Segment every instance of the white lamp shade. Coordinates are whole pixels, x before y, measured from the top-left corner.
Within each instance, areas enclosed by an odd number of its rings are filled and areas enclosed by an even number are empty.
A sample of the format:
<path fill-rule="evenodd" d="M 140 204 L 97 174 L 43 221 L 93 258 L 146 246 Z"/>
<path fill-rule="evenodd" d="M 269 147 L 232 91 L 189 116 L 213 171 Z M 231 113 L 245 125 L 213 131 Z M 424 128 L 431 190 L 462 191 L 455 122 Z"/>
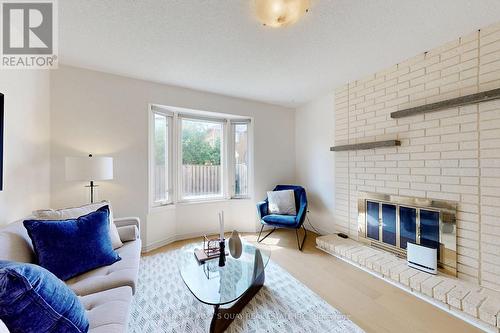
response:
<path fill-rule="evenodd" d="M 113 157 L 67 157 L 65 162 L 66 180 L 73 181 L 88 181 L 113 180 Z"/>

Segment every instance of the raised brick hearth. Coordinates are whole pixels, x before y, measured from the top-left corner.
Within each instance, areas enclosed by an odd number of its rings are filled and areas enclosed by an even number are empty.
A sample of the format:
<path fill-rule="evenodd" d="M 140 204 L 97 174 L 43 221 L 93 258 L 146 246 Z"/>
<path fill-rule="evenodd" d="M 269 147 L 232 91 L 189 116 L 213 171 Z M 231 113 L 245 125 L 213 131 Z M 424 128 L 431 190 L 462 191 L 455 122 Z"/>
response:
<path fill-rule="evenodd" d="M 455 278 L 444 275 L 433 275 L 408 267 L 406 260 L 384 251 L 370 247 L 349 239 L 343 239 L 335 235 L 317 237 L 317 247 L 322 250 L 365 270 L 443 309 L 485 330 L 493 332 L 500 332 L 500 293 L 486 288 L 481 288 L 476 284 L 465 282 Z"/>

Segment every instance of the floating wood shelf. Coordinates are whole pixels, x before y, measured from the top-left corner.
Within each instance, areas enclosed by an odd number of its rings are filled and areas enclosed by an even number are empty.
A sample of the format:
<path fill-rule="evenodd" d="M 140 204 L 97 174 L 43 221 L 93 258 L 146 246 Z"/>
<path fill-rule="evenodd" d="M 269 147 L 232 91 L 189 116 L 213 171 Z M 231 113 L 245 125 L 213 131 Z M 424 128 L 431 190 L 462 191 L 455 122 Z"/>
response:
<path fill-rule="evenodd" d="M 364 150 L 385 147 L 389 147 L 400 146 L 401 142 L 398 140 L 388 140 L 384 141 L 371 142 L 355 144 L 344 145 L 332 147 L 331 146 L 330 151 L 341 151 L 360 150 Z"/>
<path fill-rule="evenodd" d="M 489 101 L 491 100 L 500 99 L 500 88 L 496 89 L 474 94 L 443 101 L 421 106 L 394 112 L 391 113 L 391 118 L 400 118 L 405 117 L 432 112 L 438 111 L 444 109 L 460 106 Z"/>

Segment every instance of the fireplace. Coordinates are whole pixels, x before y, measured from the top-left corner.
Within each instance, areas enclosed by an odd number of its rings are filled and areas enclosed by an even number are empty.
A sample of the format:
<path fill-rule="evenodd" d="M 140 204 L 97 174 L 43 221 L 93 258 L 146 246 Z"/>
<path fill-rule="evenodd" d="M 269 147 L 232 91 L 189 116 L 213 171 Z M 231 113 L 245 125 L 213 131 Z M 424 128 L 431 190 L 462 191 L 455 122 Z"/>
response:
<path fill-rule="evenodd" d="M 358 232 L 359 240 L 370 245 L 393 253 L 402 257 L 406 257 L 406 251 L 408 242 L 417 244 L 437 249 L 438 255 L 438 266 L 440 271 L 456 276 L 457 270 L 456 239 L 456 219 L 457 203 L 446 201 L 421 198 L 416 198 L 374 193 L 359 193 L 358 206 Z"/>

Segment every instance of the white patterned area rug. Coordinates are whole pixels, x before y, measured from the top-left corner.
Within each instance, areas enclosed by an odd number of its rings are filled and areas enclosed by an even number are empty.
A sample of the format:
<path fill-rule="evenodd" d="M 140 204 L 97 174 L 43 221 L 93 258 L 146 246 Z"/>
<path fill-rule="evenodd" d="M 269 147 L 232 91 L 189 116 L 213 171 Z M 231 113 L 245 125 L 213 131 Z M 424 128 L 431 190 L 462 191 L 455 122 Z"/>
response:
<path fill-rule="evenodd" d="M 226 332 L 237 333 L 249 332 L 256 333 L 267 332 L 272 333 L 285 332 L 289 333 L 302 332 L 364 332 L 359 327 L 276 264 L 270 261 L 266 269 L 266 278 L 264 286 L 252 300 L 248 303 L 242 312 L 228 328 Z M 204 304 L 195 299 L 183 282 L 176 264 L 177 251 L 173 251 L 142 258 L 137 291 L 132 304 L 129 325 L 129 333 L 178 333 L 182 332 L 191 333 L 208 333 L 213 312 L 213 307 Z"/>

